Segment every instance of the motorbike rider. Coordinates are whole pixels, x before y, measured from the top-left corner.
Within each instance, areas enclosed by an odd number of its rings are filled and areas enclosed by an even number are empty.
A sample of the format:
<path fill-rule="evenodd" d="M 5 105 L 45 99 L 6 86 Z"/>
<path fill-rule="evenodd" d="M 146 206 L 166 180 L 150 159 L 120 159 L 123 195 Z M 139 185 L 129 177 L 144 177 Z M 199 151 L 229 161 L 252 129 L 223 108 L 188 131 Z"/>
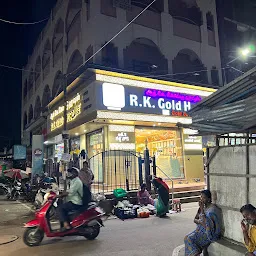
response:
<path fill-rule="evenodd" d="M 59 214 L 60 220 L 64 227 L 64 231 L 72 228 L 70 225 L 69 221 L 68 214 L 70 211 L 76 211 L 80 209 L 82 207 L 83 203 L 82 199 L 83 193 L 83 184 L 79 177 L 78 178 L 79 173 L 79 169 L 75 168 L 77 167 L 72 167 L 72 168 L 68 170 L 68 177 L 71 179 L 69 191 L 61 193 L 61 197 L 67 197 L 66 203 L 62 204 L 59 208 Z"/>

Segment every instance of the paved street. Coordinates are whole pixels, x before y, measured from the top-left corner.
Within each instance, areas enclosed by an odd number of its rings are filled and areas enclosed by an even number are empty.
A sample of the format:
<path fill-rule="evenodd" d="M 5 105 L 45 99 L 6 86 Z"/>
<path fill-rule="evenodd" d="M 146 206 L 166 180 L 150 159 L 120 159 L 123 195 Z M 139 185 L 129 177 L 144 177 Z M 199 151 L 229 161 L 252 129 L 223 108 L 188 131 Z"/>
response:
<path fill-rule="evenodd" d="M 179 214 L 172 214 L 169 218 L 163 219 L 152 217 L 148 219 L 141 219 L 121 221 L 117 219 L 109 220 L 105 223 L 106 227 L 102 229 L 101 233 L 96 241 L 88 241 L 80 237 L 74 237 L 58 239 L 45 239 L 40 247 L 29 248 L 24 245 L 22 241 L 22 234 L 23 230 L 22 225 L 29 217 L 25 217 L 32 214 L 26 206 L 13 201 L 12 203 L 0 200 L 0 217 L 1 221 L 0 228 L 0 237 L 4 235 L 19 235 L 19 240 L 5 245 L 0 245 L 0 255 L 11 256 L 23 255 L 30 256 L 54 256 L 58 255 L 65 256 L 79 256 L 88 255 L 95 256 L 104 254 L 106 256 L 114 255 L 121 256 L 145 256 L 157 255 L 159 256 L 172 255 L 175 248 L 183 244 L 183 239 L 184 235 L 194 229 L 193 218 L 195 214 L 197 204 L 192 204 L 184 205 L 185 211 Z M 184 251 L 181 250 L 180 254 L 175 255 L 184 255 Z M 19 217 L 16 216 L 19 211 Z"/>

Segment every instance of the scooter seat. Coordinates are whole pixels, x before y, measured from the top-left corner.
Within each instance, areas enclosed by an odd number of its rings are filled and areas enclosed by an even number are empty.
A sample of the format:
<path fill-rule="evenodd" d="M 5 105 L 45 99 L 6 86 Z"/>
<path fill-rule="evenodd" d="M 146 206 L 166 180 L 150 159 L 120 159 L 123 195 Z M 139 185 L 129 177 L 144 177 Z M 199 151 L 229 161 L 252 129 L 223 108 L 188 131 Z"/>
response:
<path fill-rule="evenodd" d="M 77 216 L 84 211 L 87 210 L 91 209 L 96 207 L 96 203 L 94 202 L 90 202 L 86 208 L 84 206 L 79 209 L 75 211 L 70 211 L 68 214 L 68 215 L 73 217 Z"/>

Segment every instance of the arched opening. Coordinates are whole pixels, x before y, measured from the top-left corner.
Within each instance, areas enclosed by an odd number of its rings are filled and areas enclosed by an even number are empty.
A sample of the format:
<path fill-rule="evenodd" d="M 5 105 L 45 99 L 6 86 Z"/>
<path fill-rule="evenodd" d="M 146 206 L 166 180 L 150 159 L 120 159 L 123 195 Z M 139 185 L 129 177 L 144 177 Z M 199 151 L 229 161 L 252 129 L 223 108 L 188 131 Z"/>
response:
<path fill-rule="evenodd" d="M 49 103 L 50 103 L 51 99 L 51 93 L 50 89 L 48 85 L 46 85 L 44 89 L 42 101 L 42 111 L 45 111 L 46 108 Z"/>
<path fill-rule="evenodd" d="M 212 14 L 210 13 L 212 12 L 208 12 L 206 15 L 207 24 L 208 38 L 208 44 L 212 46 L 216 46 L 215 32 L 214 23 L 214 18 Z"/>
<path fill-rule="evenodd" d="M 160 13 L 164 11 L 164 0 L 160 0 L 156 1 L 147 9 L 152 11 L 155 12 Z M 144 9 L 145 8 L 151 3 L 153 2 L 150 0 L 131 0 L 131 4 L 133 5 Z"/>
<path fill-rule="evenodd" d="M 41 101 L 39 96 L 37 96 L 34 109 L 34 117 L 36 120 L 39 116 L 40 118 L 41 112 L 41 108 L 42 110 L 41 105 Z"/>
<path fill-rule="evenodd" d="M 153 41 L 150 40 L 145 38 L 139 38 L 135 40 L 125 49 L 124 50 L 124 63 L 125 69 L 126 69 L 138 72 L 146 73 L 151 72 L 155 74 L 160 74 L 160 73 L 164 74 L 168 72 L 168 62 L 167 60 Z"/>
<path fill-rule="evenodd" d="M 114 44 L 113 43 L 109 43 L 107 46 L 102 49 L 102 65 L 109 67 L 113 67 L 117 68 L 118 66 L 118 48 L 114 46 Z"/>
<path fill-rule="evenodd" d="M 69 74 L 76 70 L 80 66 L 83 64 L 83 58 L 81 54 L 78 50 L 75 50 L 72 55 L 69 61 L 67 72 L 67 74 Z M 68 86 L 73 80 L 74 82 L 75 77 L 71 75 L 69 75 L 68 78 Z"/>
<path fill-rule="evenodd" d="M 203 24 L 202 13 L 200 9 L 197 4 L 197 1 L 195 0 L 169 0 L 169 12 L 173 17 L 174 18 L 185 22 L 194 25 L 200 26 Z"/>
<path fill-rule="evenodd" d="M 26 78 L 23 89 L 23 96 L 24 102 L 26 100 L 28 91 L 28 83 Z"/>
<path fill-rule="evenodd" d="M 42 62 L 43 76 L 44 80 L 45 78 L 49 73 L 50 71 L 50 66 L 51 50 L 51 45 L 49 39 L 48 39 L 45 44 L 43 52 Z"/>
<path fill-rule="evenodd" d="M 31 69 L 28 82 L 28 97 L 31 98 L 33 94 L 34 84 L 34 73 L 33 69 Z"/>
<path fill-rule="evenodd" d="M 67 41 L 67 48 L 72 43 L 79 34 L 81 31 L 81 14 L 82 4 L 82 0 L 70 0 L 68 5 L 68 9 L 66 19 L 66 23 Z"/>
<path fill-rule="evenodd" d="M 52 44 L 53 52 L 53 65 L 55 65 L 61 58 L 62 60 L 63 54 L 63 46 L 64 28 L 64 23 L 62 19 L 59 19 L 55 27 Z"/>
<path fill-rule="evenodd" d="M 27 113 L 25 112 L 23 116 L 23 128 L 25 131 L 27 124 L 28 120 L 27 119 Z"/>
<path fill-rule="evenodd" d="M 56 75 L 55 76 L 54 82 L 52 90 L 52 97 L 53 99 L 59 95 L 62 91 L 63 88 L 62 83 L 62 75 L 61 71 L 58 71 Z"/>
<path fill-rule="evenodd" d="M 36 61 L 35 72 L 35 86 L 37 89 L 40 85 L 41 68 L 41 58 L 39 55 Z"/>
<path fill-rule="evenodd" d="M 33 107 L 31 104 L 29 108 L 28 122 L 28 123 L 32 123 L 31 122 L 34 116 L 33 115 Z"/>
<path fill-rule="evenodd" d="M 93 54 L 93 46 L 90 45 L 87 49 L 85 55 L 85 61 L 87 61 Z M 93 63 L 93 58 L 92 58 L 87 62 L 89 63 Z"/>
<path fill-rule="evenodd" d="M 173 61 L 173 71 L 174 75 L 173 78 L 176 79 L 181 80 L 185 82 L 208 84 L 207 69 L 202 63 L 196 53 L 191 50 L 187 49 L 184 49 L 180 51 L 179 52 Z"/>

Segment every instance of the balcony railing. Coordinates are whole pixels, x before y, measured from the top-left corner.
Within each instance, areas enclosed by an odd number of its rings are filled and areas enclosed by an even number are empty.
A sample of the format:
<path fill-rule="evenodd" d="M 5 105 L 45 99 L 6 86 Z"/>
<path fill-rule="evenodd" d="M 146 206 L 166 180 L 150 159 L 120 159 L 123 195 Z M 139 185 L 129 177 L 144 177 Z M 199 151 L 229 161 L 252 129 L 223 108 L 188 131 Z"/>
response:
<path fill-rule="evenodd" d="M 160 31 L 162 30 L 161 18 L 161 14 L 159 13 L 148 10 L 146 11 L 134 21 L 134 23 L 150 28 Z M 144 9 L 139 7 L 133 6 L 131 11 L 127 11 L 127 21 L 129 22 L 137 16 L 137 15 Z"/>
<path fill-rule="evenodd" d="M 201 31 L 200 26 L 199 26 L 183 21 L 179 19 L 174 18 L 173 21 L 173 31 L 174 35 L 191 40 L 199 42 L 201 42 Z"/>

